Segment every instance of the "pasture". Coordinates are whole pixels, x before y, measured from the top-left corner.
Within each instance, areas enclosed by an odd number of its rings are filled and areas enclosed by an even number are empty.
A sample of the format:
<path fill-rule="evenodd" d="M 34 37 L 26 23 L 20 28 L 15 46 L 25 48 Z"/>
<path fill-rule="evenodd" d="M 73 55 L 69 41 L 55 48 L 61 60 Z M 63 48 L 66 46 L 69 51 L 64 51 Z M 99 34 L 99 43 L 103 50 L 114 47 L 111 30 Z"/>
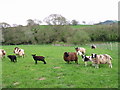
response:
<path fill-rule="evenodd" d="M 74 63 L 76 62 L 71 62 L 71 64 L 67 64 L 63 59 L 63 53 L 67 51 L 68 52 L 75 52 L 75 50 L 74 48 L 78 46 L 61 46 L 43 45 L 10 45 L 2 46 L 2 47 L 7 53 L 7 55 L 11 54 L 14 55 L 13 51 L 16 46 L 21 48 L 25 50 L 25 56 L 24 58 L 20 57 L 17 58 L 17 63 L 10 62 L 6 55 L 6 57 L 2 59 L 2 87 L 5 88 L 118 88 L 118 52 L 117 45 L 114 45 L 114 43 L 112 49 L 100 47 L 96 49 L 95 50 L 90 48 L 90 45 L 79 46 L 79 47 L 83 47 L 86 48 L 86 53 L 87 55 L 91 55 L 91 53 L 104 54 L 109 54 L 113 58 L 112 62 L 113 66 L 113 68 L 109 68 L 107 64 L 101 64 L 99 69 L 97 69 L 92 66 L 91 67 L 91 62 L 88 63 L 88 66 L 85 67 L 83 62 L 81 56 L 78 56 L 79 60 L 78 64 Z M 37 65 L 35 65 L 34 61 L 31 55 L 33 54 L 39 55 L 41 56 L 45 56 L 45 61 L 46 59 L 47 64 L 43 64 L 43 62 L 39 61 Z M 108 47 L 110 46 L 109 44 Z"/>

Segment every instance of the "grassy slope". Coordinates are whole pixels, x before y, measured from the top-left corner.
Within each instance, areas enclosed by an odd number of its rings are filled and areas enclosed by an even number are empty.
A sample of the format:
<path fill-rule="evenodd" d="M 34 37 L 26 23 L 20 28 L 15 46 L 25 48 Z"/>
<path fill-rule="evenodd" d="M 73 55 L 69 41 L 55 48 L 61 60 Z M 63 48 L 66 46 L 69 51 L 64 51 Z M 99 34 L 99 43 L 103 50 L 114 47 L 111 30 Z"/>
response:
<path fill-rule="evenodd" d="M 44 45 L 25 45 L 23 46 L 21 45 L 17 47 L 19 47 L 24 49 L 26 54 L 25 58 L 18 58 L 18 62 L 16 63 L 12 63 L 7 57 L 2 60 L 3 62 L 2 61 L 3 75 L 2 73 L 3 79 L 3 87 L 8 88 L 117 88 L 118 86 L 118 61 L 117 54 L 116 50 L 111 51 L 111 50 L 100 49 L 92 50 L 87 46 L 82 46 L 85 47 L 87 50 L 87 54 L 89 55 L 92 53 L 99 53 L 103 54 L 106 53 L 112 56 L 113 60 L 113 68 L 111 69 L 107 66 L 109 65 L 100 65 L 100 68 L 98 69 L 93 68 L 95 67 L 90 66 L 91 62 L 86 68 L 84 65 L 83 60 L 82 62 L 80 55 L 79 58 L 79 63 L 78 65 L 73 62 L 71 63 L 73 64 L 66 64 L 63 59 L 63 53 L 66 51 L 70 52 L 74 52 L 75 51 L 73 46 L 69 47 L 65 47 L 61 46 L 57 47 L 58 46 Z M 42 62 L 38 62 L 38 63 L 39 64 L 35 65 L 31 55 L 32 54 L 42 55 L 46 57 L 47 64 L 46 65 Z M 9 54 L 13 54 L 13 48 L 16 46 L 3 46 L 3 48 L 7 51 L 7 55 Z M 45 80 L 40 80 L 43 79 Z"/>

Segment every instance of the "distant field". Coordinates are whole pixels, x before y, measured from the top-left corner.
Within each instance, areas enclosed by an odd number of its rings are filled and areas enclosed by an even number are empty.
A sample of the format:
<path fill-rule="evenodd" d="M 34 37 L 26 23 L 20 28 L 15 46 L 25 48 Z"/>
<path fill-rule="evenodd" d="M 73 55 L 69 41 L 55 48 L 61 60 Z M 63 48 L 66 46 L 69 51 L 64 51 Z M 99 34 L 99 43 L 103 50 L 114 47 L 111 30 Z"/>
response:
<path fill-rule="evenodd" d="M 98 26 L 96 25 L 69 25 L 70 27 L 77 28 L 86 27 L 91 26 L 89 27 L 94 26 Z M 40 28 L 44 28 L 51 27 L 49 25 L 41 25 Z"/>
<path fill-rule="evenodd" d="M 113 58 L 112 63 L 113 63 L 113 67 L 112 69 L 107 66 L 109 65 L 100 65 L 100 69 L 96 69 L 89 63 L 87 67 L 85 67 L 83 62 L 80 56 L 78 56 L 79 58 L 79 63 L 78 65 L 73 62 L 71 64 L 67 64 L 63 59 L 63 54 L 65 51 L 70 52 L 75 52 L 74 46 L 62 46 L 42 45 L 15 45 L 9 46 L 9 45 L 1 47 L 6 50 L 7 54 L 13 54 L 13 50 L 16 46 L 24 49 L 25 51 L 25 58 L 18 58 L 18 62 L 16 63 L 12 63 L 7 57 L 3 58 L 2 63 L 2 84 L 3 88 L 118 88 L 118 53 L 117 44 L 112 44 L 112 49 L 110 49 L 110 45 L 104 46 L 109 48 L 103 48 L 103 46 L 98 46 L 98 48 L 94 50 L 91 49 L 89 45 L 80 46 L 86 48 L 86 53 L 87 55 L 91 55 L 91 53 L 104 54 L 109 54 Z M 37 66 L 36 64 L 35 66 L 34 61 L 31 55 L 32 54 L 42 55 L 46 57 L 45 59 L 47 63 L 46 65 L 42 62 L 38 62 Z"/>

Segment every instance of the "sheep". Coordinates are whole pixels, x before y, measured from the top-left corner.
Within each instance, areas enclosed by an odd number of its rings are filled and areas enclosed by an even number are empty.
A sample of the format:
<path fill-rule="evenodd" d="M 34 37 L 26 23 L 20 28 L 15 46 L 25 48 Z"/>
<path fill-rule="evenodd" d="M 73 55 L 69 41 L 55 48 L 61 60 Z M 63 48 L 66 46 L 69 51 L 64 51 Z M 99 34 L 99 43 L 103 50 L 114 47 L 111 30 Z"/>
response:
<path fill-rule="evenodd" d="M 95 64 L 95 68 L 99 68 L 99 66 L 97 65 L 102 64 L 108 64 L 110 68 L 112 68 L 112 64 L 111 60 L 112 60 L 111 56 L 107 54 L 99 54 L 101 55 L 94 54 L 90 54 L 93 56 L 91 56 L 93 64 Z"/>
<path fill-rule="evenodd" d="M 78 64 L 78 60 L 77 53 L 75 52 L 64 52 L 64 57 L 63 55 L 64 61 L 65 61 L 69 64 L 70 61 L 76 61 L 74 62 Z"/>
<path fill-rule="evenodd" d="M 96 46 L 95 45 L 91 45 L 91 49 L 96 49 Z"/>
<path fill-rule="evenodd" d="M 37 64 L 37 61 L 43 61 L 45 65 L 46 63 L 45 59 L 44 61 L 45 57 L 41 56 L 36 56 L 36 54 L 34 54 L 33 56 L 32 54 L 34 61 L 35 59 L 35 64 Z"/>
<path fill-rule="evenodd" d="M 5 57 L 6 53 L 7 52 L 3 49 L 0 49 L 0 58 Z"/>
<path fill-rule="evenodd" d="M 25 54 L 23 49 L 21 49 L 17 47 L 15 47 L 14 50 L 14 52 L 16 55 L 24 57 Z"/>
<path fill-rule="evenodd" d="M 81 55 L 82 57 L 83 62 L 84 60 L 85 66 L 87 66 L 87 62 L 92 62 L 92 60 L 91 56 Z"/>
<path fill-rule="evenodd" d="M 15 55 L 10 55 L 6 56 L 12 61 L 10 62 L 17 62 L 17 59 Z"/>
<path fill-rule="evenodd" d="M 80 47 L 79 47 L 75 48 L 75 49 L 77 53 L 77 55 L 81 55 L 85 54 L 86 50 L 87 49 Z"/>

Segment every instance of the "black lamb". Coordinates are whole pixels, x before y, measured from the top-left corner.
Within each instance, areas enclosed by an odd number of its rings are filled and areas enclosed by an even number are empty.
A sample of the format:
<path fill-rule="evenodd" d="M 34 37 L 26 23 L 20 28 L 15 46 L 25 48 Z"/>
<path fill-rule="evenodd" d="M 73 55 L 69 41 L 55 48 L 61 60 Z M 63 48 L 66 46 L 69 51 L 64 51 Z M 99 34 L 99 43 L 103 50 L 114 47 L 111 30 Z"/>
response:
<path fill-rule="evenodd" d="M 37 64 L 37 61 L 43 61 L 45 65 L 46 63 L 45 59 L 44 61 L 45 57 L 41 56 L 36 56 L 36 54 L 34 55 L 32 55 L 34 60 L 35 60 L 35 64 Z"/>
<path fill-rule="evenodd" d="M 12 61 L 10 62 L 17 62 L 17 57 L 14 55 L 10 55 L 6 56 Z"/>

